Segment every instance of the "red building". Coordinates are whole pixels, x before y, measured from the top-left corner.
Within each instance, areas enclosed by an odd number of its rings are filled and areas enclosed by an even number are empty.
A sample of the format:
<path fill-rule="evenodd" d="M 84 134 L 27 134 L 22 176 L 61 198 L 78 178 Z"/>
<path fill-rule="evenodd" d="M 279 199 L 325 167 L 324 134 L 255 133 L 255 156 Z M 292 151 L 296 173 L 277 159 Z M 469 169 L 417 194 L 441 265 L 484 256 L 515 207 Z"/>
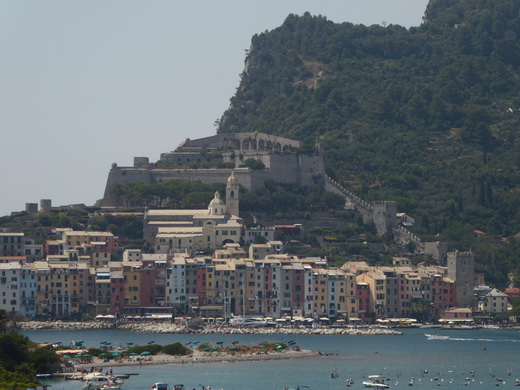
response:
<path fill-rule="evenodd" d="M 520 288 L 511 288 L 504 291 L 504 292 L 510 299 L 515 298 L 516 298 L 520 297 Z"/>
<path fill-rule="evenodd" d="M 124 313 L 124 278 L 120 271 L 116 272 L 112 272 L 110 279 L 110 287 L 111 291 L 110 298 L 110 313 L 115 315 Z"/>
<path fill-rule="evenodd" d="M 454 307 L 457 305 L 456 296 L 456 289 L 455 282 L 448 278 L 443 277 L 438 274 L 431 277 L 431 299 L 434 317 L 439 318 L 446 309 L 450 307 Z"/>
<path fill-rule="evenodd" d="M 370 311 L 370 291 L 368 283 L 358 282 L 356 288 L 356 294 L 359 301 L 359 317 L 362 321 L 366 321 L 367 317 L 366 316 Z"/>

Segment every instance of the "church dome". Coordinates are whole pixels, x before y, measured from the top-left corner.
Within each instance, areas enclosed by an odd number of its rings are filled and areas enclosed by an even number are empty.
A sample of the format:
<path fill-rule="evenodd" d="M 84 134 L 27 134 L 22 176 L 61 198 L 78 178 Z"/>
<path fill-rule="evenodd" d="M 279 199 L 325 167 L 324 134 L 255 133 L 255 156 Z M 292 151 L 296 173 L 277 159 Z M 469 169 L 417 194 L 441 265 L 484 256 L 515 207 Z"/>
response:
<path fill-rule="evenodd" d="M 219 192 L 217 190 L 215 193 L 215 196 L 211 202 L 210 202 L 209 206 L 212 207 L 219 206 L 223 206 L 224 204 L 224 203 L 220 198 Z"/>

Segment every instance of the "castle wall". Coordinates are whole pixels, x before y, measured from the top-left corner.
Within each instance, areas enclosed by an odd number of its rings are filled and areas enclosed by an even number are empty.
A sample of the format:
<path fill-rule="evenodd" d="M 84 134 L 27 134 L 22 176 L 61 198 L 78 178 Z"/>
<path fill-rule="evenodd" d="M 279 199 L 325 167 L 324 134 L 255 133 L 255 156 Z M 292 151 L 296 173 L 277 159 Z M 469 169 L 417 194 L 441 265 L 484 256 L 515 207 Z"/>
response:
<path fill-rule="evenodd" d="M 425 252 L 424 250 L 426 256 L 431 256 L 433 260 L 437 261 L 440 266 L 446 266 L 447 262 L 448 246 L 446 243 L 442 243 L 437 241 L 438 242 L 426 242 L 425 245 Z"/>
<path fill-rule="evenodd" d="M 253 132 L 255 133 L 225 133 L 195 140 L 186 139 L 175 151 L 161 154 L 161 162 L 165 163 L 184 164 L 191 162 L 201 162 L 213 159 L 212 152 L 219 151 L 226 161 L 233 154 L 237 167 L 249 158 L 261 160 L 267 169 L 251 171 L 247 168 L 223 169 L 179 169 L 157 168 L 145 157 L 135 157 L 134 166 L 119 168 L 115 163 L 109 173 L 105 190 L 103 204 L 107 206 L 115 203 L 110 197 L 109 188 L 115 184 L 126 184 L 130 182 L 142 182 L 148 184 L 164 183 L 176 179 L 191 182 L 198 182 L 206 184 L 219 183 L 225 183 L 233 170 L 238 183 L 247 189 L 256 190 L 264 187 L 266 179 L 270 179 L 283 184 L 294 184 L 304 186 L 316 184 L 323 184 L 324 176 L 324 166 L 321 150 L 318 146 L 317 153 L 311 155 L 295 153 L 302 146 L 302 142 L 272 135 Z"/>
<path fill-rule="evenodd" d="M 246 168 L 240 169 L 226 169 L 155 169 L 151 171 L 151 179 L 153 184 L 165 183 L 174 179 L 177 179 L 190 182 L 197 182 L 205 184 L 222 183 L 226 183 L 232 171 L 233 171 L 238 183 L 248 189 L 252 187 L 251 172 Z"/>
<path fill-rule="evenodd" d="M 119 184 L 123 185 L 132 182 L 142 182 L 146 184 L 151 184 L 151 178 L 149 169 L 129 168 L 120 168 L 113 164 L 112 168 L 109 172 L 105 189 L 103 200 L 103 205 L 111 205 L 115 202 L 110 195 L 109 188 L 115 184 Z"/>

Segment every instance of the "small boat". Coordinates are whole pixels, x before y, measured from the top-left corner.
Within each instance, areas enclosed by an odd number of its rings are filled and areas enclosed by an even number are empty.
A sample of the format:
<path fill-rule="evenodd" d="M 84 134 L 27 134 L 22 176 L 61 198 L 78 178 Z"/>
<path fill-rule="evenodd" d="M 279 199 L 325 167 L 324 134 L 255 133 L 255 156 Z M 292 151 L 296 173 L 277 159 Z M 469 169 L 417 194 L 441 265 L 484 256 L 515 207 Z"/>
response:
<path fill-rule="evenodd" d="M 438 334 L 440 333 L 436 333 L 434 334 L 425 334 L 428 340 L 449 340 L 449 336 Z"/>
<path fill-rule="evenodd" d="M 365 387 L 380 390 L 384 389 L 388 389 L 390 386 L 386 383 L 385 382 L 385 376 L 381 375 L 369 375 L 367 381 L 362 382 Z"/>
<path fill-rule="evenodd" d="M 346 381 L 346 385 L 347 387 L 351 387 L 354 383 L 354 380 L 352 378 L 348 378 Z"/>
<path fill-rule="evenodd" d="M 161 382 L 156 382 L 151 386 L 150 390 L 169 390 L 169 388 L 168 384 Z"/>
<path fill-rule="evenodd" d="M 123 380 L 104 375 L 101 373 L 91 373 L 84 376 L 82 390 L 103 390 L 107 389 L 114 390 L 120 389 L 124 382 Z"/>

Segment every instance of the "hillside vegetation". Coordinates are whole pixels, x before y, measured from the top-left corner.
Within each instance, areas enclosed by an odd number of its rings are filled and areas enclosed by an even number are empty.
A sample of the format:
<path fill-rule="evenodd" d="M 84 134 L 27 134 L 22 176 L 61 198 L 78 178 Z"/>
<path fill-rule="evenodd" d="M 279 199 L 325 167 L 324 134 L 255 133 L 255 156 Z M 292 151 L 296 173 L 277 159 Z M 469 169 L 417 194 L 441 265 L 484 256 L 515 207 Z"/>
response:
<path fill-rule="evenodd" d="M 452 249 L 468 250 L 476 247 L 473 230 L 478 229 L 490 235 L 511 236 L 520 232 L 520 157 L 518 128 L 520 115 L 519 80 L 520 52 L 520 2 L 513 0 L 431 0 L 426 10 L 423 25 L 407 29 L 397 25 L 369 26 L 330 22 L 325 16 L 289 15 L 281 27 L 253 36 L 239 87 L 229 107 L 220 120 L 218 132 L 265 132 L 301 140 L 309 144 L 319 141 L 325 146 L 327 170 L 331 176 L 367 200 L 397 200 L 399 210 L 416 217 L 416 233 L 428 239 L 449 241 Z M 498 248 L 485 245 L 488 256 Z"/>

